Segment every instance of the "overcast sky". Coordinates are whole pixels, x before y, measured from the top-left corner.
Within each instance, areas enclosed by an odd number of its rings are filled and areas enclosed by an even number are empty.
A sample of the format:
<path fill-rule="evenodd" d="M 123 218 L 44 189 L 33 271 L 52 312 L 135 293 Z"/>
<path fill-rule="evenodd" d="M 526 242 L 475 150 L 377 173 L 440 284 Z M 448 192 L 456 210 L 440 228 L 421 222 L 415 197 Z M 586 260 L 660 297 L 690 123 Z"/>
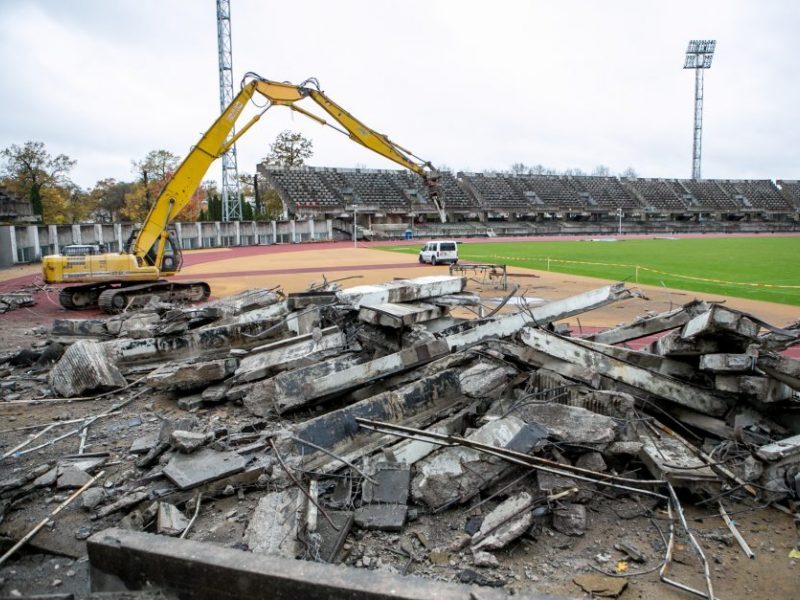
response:
<path fill-rule="evenodd" d="M 235 88 L 245 72 L 254 71 L 269 79 L 298 83 L 311 75 L 317 77 L 328 95 L 360 119 L 435 164 L 459 170 L 502 170 L 517 162 L 590 171 L 600 163 L 617 172 L 631 166 L 643 177 L 690 177 L 691 173 L 694 72 L 681 69 L 688 39 L 717 39 L 717 52 L 711 69 L 706 73 L 702 176 L 710 178 L 800 178 L 800 2 L 793 0 L 731 1 L 514 1 L 420 0 L 390 1 L 231 0 Z M 38 139 L 53 153 L 65 153 L 79 161 L 72 178 L 84 187 L 102 178 L 132 179 L 131 161 L 161 147 L 183 156 L 219 114 L 215 0 L 0 0 L 0 147 Z M 395 164 L 284 108 L 275 108 L 238 144 L 240 172 L 252 173 L 277 133 L 290 127 L 314 140 L 313 166 L 395 168 Z M 219 180 L 219 166 L 215 163 L 206 177 Z"/>

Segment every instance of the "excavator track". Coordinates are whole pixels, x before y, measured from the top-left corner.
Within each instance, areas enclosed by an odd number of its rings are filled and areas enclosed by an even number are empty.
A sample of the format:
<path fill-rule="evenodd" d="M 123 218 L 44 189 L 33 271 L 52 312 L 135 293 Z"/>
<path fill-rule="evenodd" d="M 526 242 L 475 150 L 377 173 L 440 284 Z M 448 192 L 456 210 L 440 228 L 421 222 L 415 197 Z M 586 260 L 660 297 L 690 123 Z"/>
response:
<path fill-rule="evenodd" d="M 127 285 L 116 283 L 105 283 L 71 286 L 62 289 L 59 295 L 60 305 L 69 310 L 81 310 L 99 307 L 104 313 L 115 314 L 121 312 L 139 298 L 143 299 L 155 296 L 167 302 L 200 302 L 206 300 L 210 294 L 210 288 L 206 282 L 194 282 L 178 283 L 161 280 L 143 284 Z"/>
<path fill-rule="evenodd" d="M 204 282 L 177 283 L 165 281 L 160 281 L 151 283 L 119 287 L 107 289 L 98 295 L 98 306 L 104 313 L 115 314 L 123 311 L 138 298 L 144 299 L 154 296 L 166 302 L 200 302 L 206 300 L 210 294 L 210 287 Z"/>

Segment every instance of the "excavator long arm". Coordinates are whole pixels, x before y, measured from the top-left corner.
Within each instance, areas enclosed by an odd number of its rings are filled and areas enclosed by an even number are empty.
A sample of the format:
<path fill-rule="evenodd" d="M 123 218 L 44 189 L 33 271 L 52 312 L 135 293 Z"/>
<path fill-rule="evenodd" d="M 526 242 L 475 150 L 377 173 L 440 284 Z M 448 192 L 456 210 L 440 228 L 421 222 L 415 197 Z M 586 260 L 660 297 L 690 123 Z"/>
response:
<path fill-rule="evenodd" d="M 295 104 L 309 96 L 345 129 L 350 139 L 418 174 L 423 178 L 442 222 L 446 221 L 443 203 L 439 191 L 439 174 L 429 162 L 418 159 L 410 152 L 394 143 L 386 136 L 371 129 L 337 104 L 317 88 L 315 80 L 309 80 L 315 87 L 271 81 L 248 73 L 238 94 L 184 159 L 153 205 L 134 243 L 132 251 L 142 261 L 157 243 L 155 265 L 160 266 L 168 234 L 167 226 L 187 204 L 213 161 L 225 153 L 264 113 L 271 106 L 286 106 L 323 124 L 328 124 L 325 120 Z M 230 134 L 240 114 L 256 92 L 267 98 L 270 103 L 253 117 L 229 140 Z"/>

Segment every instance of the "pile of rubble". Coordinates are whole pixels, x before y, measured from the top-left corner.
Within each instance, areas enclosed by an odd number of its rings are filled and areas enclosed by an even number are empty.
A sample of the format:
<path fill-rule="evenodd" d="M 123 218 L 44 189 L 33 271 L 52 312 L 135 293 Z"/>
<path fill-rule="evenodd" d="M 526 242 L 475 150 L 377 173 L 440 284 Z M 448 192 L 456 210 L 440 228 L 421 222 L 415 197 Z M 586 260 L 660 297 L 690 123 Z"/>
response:
<path fill-rule="evenodd" d="M 594 564 L 575 563 L 575 582 L 590 594 L 622 592 L 628 562 L 643 562 L 667 584 L 714 599 L 711 569 L 699 538 L 687 524 L 682 501 L 697 499 L 720 510 L 744 553 L 753 553 L 721 503 L 727 498 L 754 498 L 793 513 L 800 493 L 800 422 L 798 408 L 800 362 L 780 353 L 800 341 L 800 324 L 781 329 L 725 306 L 697 301 L 589 336 L 573 337 L 556 322 L 633 296 L 621 283 L 537 306 L 516 303 L 512 311 L 482 314 L 481 300 L 460 277 L 436 276 L 344 289 L 319 289 L 286 296 L 277 290 L 253 290 L 198 307 L 182 308 L 153 301 L 138 311 L 101 320 L 57 320 L 39 347 L 3 356 L 5 406 L 94 406 L 94 412 L 72 420 L 72 429 L 48 439 L 47 434 L 66 421 L 41 424 L 19 443 L 4 446 L 0 510 L 7 517 L 43 497 L 79 502 L 87 512 L 75 536 L 81 540 L 110 526 L 217 543 L 253 553 L 490 586 L 503 586 L 504 548 L 546 535 L 583 536 L 592 523 L 587 508 L 606 499 L 642 507 L 665 522 L 661 546 L 644 550 L 626 541 L 615 544 L 616 567 L 610 554 L 598 554 Z M 677 544 L 693 548 L 701 576 L 691 583 L 675 581 L 669 571 Z M 141 401 L 135 440 L 102 424 Z M 226 513 L 223 522 L 203 508 L 230 497 L 251 502 Z M 52 454 L 69 438 L 79 445 L 75 455 Z M 660 334 L 643 350 L 629 349 L 627 342 Z M 98 532 L 90 541 L 100 547 L 108 540 Z M 125 445 L 109 443 L 106 436 L 117 436 Z"/>

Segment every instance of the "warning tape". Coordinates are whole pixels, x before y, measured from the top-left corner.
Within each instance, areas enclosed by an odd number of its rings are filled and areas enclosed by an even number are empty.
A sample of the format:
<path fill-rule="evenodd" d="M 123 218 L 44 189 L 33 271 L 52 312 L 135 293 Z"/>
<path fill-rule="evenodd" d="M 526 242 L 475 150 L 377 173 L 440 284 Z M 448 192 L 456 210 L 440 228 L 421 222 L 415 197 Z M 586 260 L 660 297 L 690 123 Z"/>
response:
<path fill-rule="evenodd" d="M 800 289 L 800 285 L 789 285 L 747 282 L 739 282 L 710 278 L 706 278 L 680 274 L 672 273 L 644 266 L 631 264 L 609 263 L 550 258 L 548 257 L 528 257 L 493 255 L 481 255 L 476 258 L 485 258 L 520 261 L 529 261 L 534 260 L 549 263 L 558 263 L 627 268 L 636 270 L 638 279 L 638 271 L 646 271 L 664 276 L 701 282 L 738 286 L 744 286 L 781 289 Z"/>

